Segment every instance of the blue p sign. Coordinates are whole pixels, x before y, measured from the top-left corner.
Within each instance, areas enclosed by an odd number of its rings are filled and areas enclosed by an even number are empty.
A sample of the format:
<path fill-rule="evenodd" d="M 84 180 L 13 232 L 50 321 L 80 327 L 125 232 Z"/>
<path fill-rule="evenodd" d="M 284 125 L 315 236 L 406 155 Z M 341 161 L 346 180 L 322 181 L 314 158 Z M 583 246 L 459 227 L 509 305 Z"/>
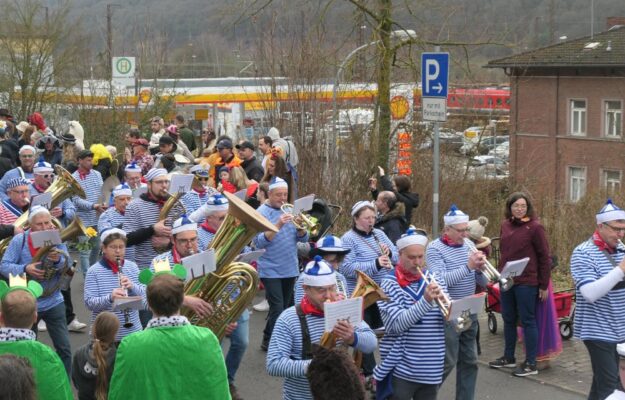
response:
<path fill-rule="evenodd" d="M 421 67 L 422 83 L 422 97 L 437 97 L 446 98 L 448 91 L 449 54 L 450 53 L 422 53 Z"/>

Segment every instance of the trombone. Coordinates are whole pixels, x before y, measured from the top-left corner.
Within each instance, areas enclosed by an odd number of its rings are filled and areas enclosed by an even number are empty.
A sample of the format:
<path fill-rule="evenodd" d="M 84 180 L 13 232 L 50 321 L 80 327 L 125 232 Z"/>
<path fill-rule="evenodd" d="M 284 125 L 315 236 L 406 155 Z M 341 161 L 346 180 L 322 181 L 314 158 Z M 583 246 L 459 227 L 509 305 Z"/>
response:
<path fill-rule="evenodd" d="M 449 320 L 451 309 L 451 301 L 446 293 L 444 293 L 443 288 L 439 285 L 434 276 L 426 275 L 421 267 L 417 265 L 417 269 L 423 278 L 425 285 L 428 286 L 432 283 L 436 283 L 439 287 L 441 291 L 441 295 L 435 299 L 435 302 L 440 309 L 446 321 Z M 466 331 L 471 327 L 472 321 L 468 315 L 463 314 L 454 320 L 449 322 L 453 324 L 455 330 L 459 333 Z"/>
<path fill-rule="evenodd" d="M 499 283 L 501 290 L 506 291 L 512 287 L 514 283 L 512 279 L 503 278 L 497 269 L 484 257 L 484 266 L 482 271 L 489 281 L 493 283 Z M 472 254 L 478 251 L 474 243 L 469 239 L 465 238 L 464 240 L 466 244 L 469 248 L 469 253 Z"/>
<path fill-rule="evenodd" d="M 295 227 L 299 230 L 307 230 L 311 236 L 318 236 L 320 229 L 320 225 L 318 221 L 313 221 L 313 217 L 311 217 L 302 212 L 301 212 L 293 217 L 295 218 L 299 217 L 303 222 L 299 223 L 294 220 L 291 221 Z M 284 203 L 280 208 L 283 213 L 288 214 L 293 214 L 294 205 L 289 203 Z"/>

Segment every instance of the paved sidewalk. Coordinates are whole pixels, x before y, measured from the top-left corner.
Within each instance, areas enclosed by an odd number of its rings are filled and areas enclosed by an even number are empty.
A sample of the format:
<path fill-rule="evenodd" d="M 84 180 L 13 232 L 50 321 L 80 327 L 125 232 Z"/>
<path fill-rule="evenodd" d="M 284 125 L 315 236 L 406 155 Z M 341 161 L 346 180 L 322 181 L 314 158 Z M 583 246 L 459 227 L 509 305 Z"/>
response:
<path fill-rule="evenodd" d="M 589 392 L 592 381 L 592 376 L 590 360 L 584 344 L 580 340 L 563 340 L 563 350 L 557 359 L 553 360 L 549 368 L 539 371 L 538 375 L 530 376 L 521 379 L 530 379 L 540 383 L 553 386 L 586 396 Z M 504 347 L 503 328 L 503 321 L 500 314 L 496 314 L 498 329 L 494 335 L 488 330 L 487 315 L 483 314 L 480 318 L 480 340 L 482 353 L 479 357 L 479 363 L 488 368 L 488 362 L 502 356 Z M 516 358 L 519 363 L 524 360 L 524 350 L 522 344 L 517 344 Z M 511 373 L 511 369 L 503 368 L 498 371 L 507 374 Z"/>

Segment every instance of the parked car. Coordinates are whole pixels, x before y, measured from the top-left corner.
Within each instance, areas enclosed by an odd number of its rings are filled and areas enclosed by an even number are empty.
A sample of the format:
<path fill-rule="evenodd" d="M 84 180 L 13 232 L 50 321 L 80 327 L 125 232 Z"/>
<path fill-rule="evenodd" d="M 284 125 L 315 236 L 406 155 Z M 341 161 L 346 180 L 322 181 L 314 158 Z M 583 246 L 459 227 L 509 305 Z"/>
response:
<path fill-rule="evenodd" d="M 481 155 L 486 155 L 492 149 L 499 145 L 509 141 L 509 136 L 486 136 L 481 138 L 478 142 L 465 141 L 465 143 L 459 150 L 461 154 L 466 155 L 474 154 Z"/>
<path fill-rule="evenodd" d="M 463 138 L 462 132 L 457 132 L 452 129 L 448 128 L 439 128 L 439 141 L 441 149 L 457 151 L 463 146 L 465 142 Z M 433 132 L 428 132 L 428 136 L 419 147 L 419 150 L 427 150 L 433 148 L 433 143 L 432 138 Z"/>
<path fill-rule="evenodd" d="M 502 159 L 506 161 L 510 160 L 509 159 L 509 151 L 510 149 L 509 144 L 509 140 L 498 145 L 491 149 L 488 153 L 488 155 L 501 158 Z"/>

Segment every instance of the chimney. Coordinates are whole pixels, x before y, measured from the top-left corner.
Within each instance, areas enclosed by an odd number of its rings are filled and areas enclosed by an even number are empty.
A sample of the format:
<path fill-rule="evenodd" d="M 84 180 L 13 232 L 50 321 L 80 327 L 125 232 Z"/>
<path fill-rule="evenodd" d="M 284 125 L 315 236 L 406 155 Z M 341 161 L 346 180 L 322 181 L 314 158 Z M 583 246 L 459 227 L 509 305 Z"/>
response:
<path fill-rule="evenodd" d="M 608 17 L 606 23 L 606 30 L 608 30 L 615 26 L 625 26 L 625 17 Z"/>

